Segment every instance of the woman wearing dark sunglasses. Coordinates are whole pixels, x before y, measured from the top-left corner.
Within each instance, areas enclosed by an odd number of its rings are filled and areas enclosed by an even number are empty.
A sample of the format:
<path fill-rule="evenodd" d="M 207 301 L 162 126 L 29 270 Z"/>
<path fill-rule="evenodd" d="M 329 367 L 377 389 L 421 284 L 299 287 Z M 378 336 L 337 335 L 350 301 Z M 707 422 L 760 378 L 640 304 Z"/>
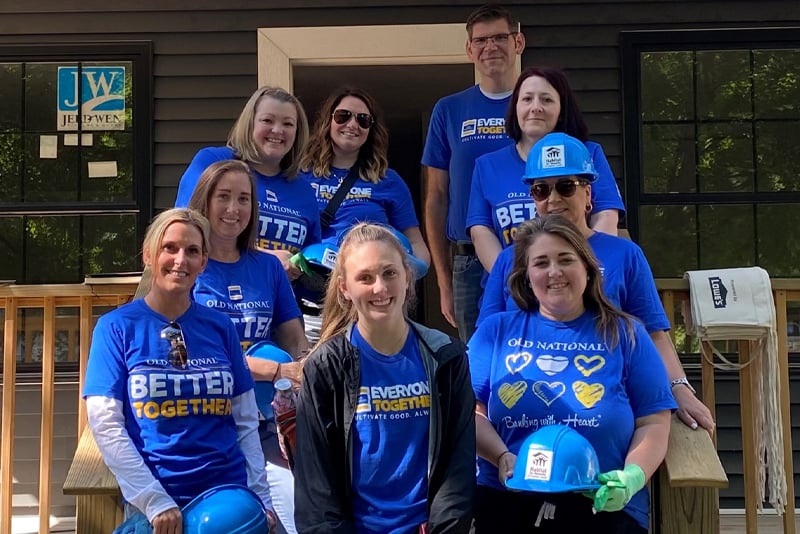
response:
<path fill-rule="evenodd" d="M 534 198 L 537 216 L 560 214 L 574 224 L 587 240 L 600 264 L 604 292 L 611 302 L 625 312 L 637 318 L 644 324 L 664 363 L 673 386 L 672 390 L 679 407 L 678 414 L 687 425 L 697 429 L 698 424 L 709 431 L 713 431 L 714 423 L 709 410 L 697 398 L 686 376 L 668 333 L 670 324 L 659 297 L 649 265 L 641 249 L 632 241 L 595 231 L 588 224 L 592 196 L 591 192 L 597 172 L 592 164 L 592 158 L 584 143 L 562 133 L 552 133 L 545 136 L 531 149 L 522 182 Z M 514 260 L 514 247 L 508 247 L 499 254 L 487 281 L 477 325 L 499 312 L 515 311 L 519 308 L 511 295 L 507 282 Z M 554 147 L 560 147 L 561 153 L 558 157 L 552 154 Z M 565 164 L 556 168 L 558 162 Z"/>
<path fill-rule="evenodd" d="M 183 519 L 181 509 L 201 493 L 225 483 L 250 487 L 259 497 L 268 511 L 270 525 L 275 523 L 259 438 L 253 379 L 244 360 L 236 329 L 228 316 L 192 301 L 191 290 L 198 276 L 208 265 L 209 222 L 195 210 L 174 209 L 158 214 L 146 232 L 142 252 L 144 264 L 152 269 L 152 284 L 145 297 L 118 308 L 100 317 L 94 330 L 83 392 L 90 426 L 104 460 L 116 478 L 127 505 L 125 527 L 151 525 L 155 534 L 180 532 Z"/>
<path fill-rule="evenodd" d="M 549 132 L 563 132 L 584 142 L 591 155 L 598 173 L 598 180 L 593 184 L 590 211 L 590 225 L 597 230 L 616 235 L 619 215 L 624 212 L 624 206 L 613 175 L 600 145 L 588 141 L 588 130 L 565 74 L 559 69 L 547 67 L 533 67 L 525 70 L 519 77 L 513 90 L 505 120 L 507 134 L 514 140 L 514 144 L 476 159 L 470 194 L 466 224 L 471 236 L 478 256 L 486 271 L 490 272 L 498 253 L 513 243 L 513 237 L 518 225 L 534 216 L 535 208 L 527 189 L 520 181 L 530 149 L 538 141 Z"/>
<path fill-rule="evenodd" d="M 353 188 L 338 207 L 330 224 L 323 231 L 321 240 L 338 244 L 345 233 L 357 222 L 371 222 L 389 225 L 404 233 L 411 243 L 414 255 L 429 265 L 430 261 L 429 252 L 421 234 L 410 192 L 405 182 L 394 170 L 388 167 L 388 132 L 382 121 L 381 113 L 374 99 L 364 91 L 356 88 L 342 88 L 331 94 L 321 107 L 320 113 L 312 129 L 307 150 L 300 162 L 303 176 L 316 191 L 319 210 L 323 212 L 339 186 L 351 170 L 358 175 Z"/>

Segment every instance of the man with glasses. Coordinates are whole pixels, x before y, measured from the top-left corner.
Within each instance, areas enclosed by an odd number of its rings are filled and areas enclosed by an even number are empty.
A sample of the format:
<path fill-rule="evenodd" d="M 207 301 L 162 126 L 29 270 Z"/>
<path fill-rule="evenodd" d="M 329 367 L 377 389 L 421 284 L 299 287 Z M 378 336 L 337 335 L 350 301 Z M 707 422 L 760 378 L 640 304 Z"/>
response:
<path fill-rule="evenodd" d="M 458 329 L 460 338 L 465 341 L 473 334 L 477 317 L 483 271 L 466 229 L 466 216 L 474 163 L 477 157 L 499 149 L 513 141 L 505 133 L 505 116 L 513 87 L 517 77 L 516 60 L 525 48 L 525 38 L 507 10 L 497 5 L 487 5 L 479 8 L 468 17 L 466 25 L 467 32 L 466 53 L 480 74 L 479 84 L 439 100 L 433 110 L 422 160 L 427 169 L 425 212 L 426 233 L 439 285 L 441 310 L 446 320 Z"/>

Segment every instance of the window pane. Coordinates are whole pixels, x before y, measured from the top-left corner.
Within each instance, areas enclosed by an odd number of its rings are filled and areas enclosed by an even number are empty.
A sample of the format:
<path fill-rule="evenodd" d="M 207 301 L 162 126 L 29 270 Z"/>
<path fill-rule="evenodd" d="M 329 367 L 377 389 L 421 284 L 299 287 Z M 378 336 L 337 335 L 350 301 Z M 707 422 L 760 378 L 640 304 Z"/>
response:
<path fill-rule="evenodd" d="M 800 121 L 788 121 L 764 122 L 758 121 L 756 125 L 756 144 L 758 167 L 758 186 L 760 191 L 800 191 L 800 172 L 798 172 L 798 162 L 800 162 Z"/>
<path fill-rule="evenodd" d="M 7 131 L 11 131 L 18 132 L 22 130 L 22 65 L 18 63 L 0 63 L 0 88 L 2 88 L 2 98 L 0 98 L 0 132 Z"/>
<path fill-rule="evenodd" d="M 0 280 L 14 280 L 18 282 L 22 282 L 24 277 L 23 270 L 23 262 L 21 261 L 23 248 L 23 217 L 0 217 L 0 249 L 2 249 L 0 256 Z"/>
<path fill-rule="evenodd" d="M 788 50 L 757 50 L 753 52 L 754 74 L 755 111 L 757 118 L 800 119 L 800 79 L 798 75 L 800 71 L 800 49 L 790 49 Z"/>
<path fill-rule="evenodd" d="M 142 270 L 138 256 L 139 246 L 136 236 L 135 215 L 130 214 L 125 215 L 87 216 L 83 218 L 84 245 L 83 274 L 87 274 L 134 271 Z"/>
<path fill-rule="evenodd" d="M 696 269 L 698 264 L 697 251 L 696 217 L 694 207 L 684 206 L 643 206 L 640 211 L 640 245 L 644 251 L 655 277 L 682 277 L 685 271 Z"/>
<path fill-rule="evenodd" d="M 79 216 L 66 216 L 60 217 L 48 216 L 46 217 L 27 217 L 25 227 L 25 275 L 24 282 L 29 283 L 65 283 L 82 281 L 80 271 Z"/>
<path fill-rule="evenodd" d="M 133 134 L 124 132 L 95 132 L 93 136 L 93 143 L 91 147 L 83 147 L 81 154 L 81 179 L 79 195 L 79 200 L 90 201 L 120 201 L 133 200 Z M 107 167 L 109 163 L 113 163 L 116 168 L 116 176 L 110 176 L 111 172 L 99 172 L 91 165 L 101 162 Z"/>
<path fill-rule="evenodd" d="M 694 109 L 692 63 L 692 52 L 648 52 L 641 55 L 641 101 L 642 121 L 674 121 L 691 120 L 694 116 Z"/>
<path fill-rule="evenodd" d="M 695 134 L 693 125 L 663 125 L 643 124 L 642 129 L 642 150 L 644 177 L 644 193 L 687 192 L 696 192 L 695 151 Z"/>
<path fill-rule="evenodd" d="M 700 188 L 703 192 L 715 191 L 722 192 L 750 192 L 754 190 L 753 166 L 753 153 L 752 132 L 750 124 L 731 123 L 698 124 L 698 169 Z"/>
<path fill-rule="evenodd" d="M 57 158 L 41 158 L 41 151 L 42 135 L 36 134 L 24 134 L 25 163 L 24 200 L 31 202 L 61 202 L 78 200 L 79 147 L 73 146 L 64 146 L 57 139 Z"/>
<path fill-rule="evenodd" d="M 12 203 L 22 201 L 22 182 L 21 178 L 22 170 L 23 153 L 22 146 L 22 136 L 18 134 L 0 134 L 0 203 L 7 202 Z"/>
<path fill-rule="evenodd" d="M 753 224 L 753 215 L 754 205 L 728 205 L 716 204 L 698 206 L 699 222 L 700 269 L 747 267 L 755 265 L 755 238 Z"/>
<path fill-rule="evenodd" d="M 718 119 L 752 118 L 751 100 L 750 55 L 749 50 L 732 50 L 730 51 L 697 51 L 696 56 L 697 98 L 697 118 L 701 119 L 720 118 Z"/>
<path fill-rule="evenodd" d="M 757 205 L 758 245 L 759 256 L 758 261 L 759 265 L 766 269 L 772 277 L 795 277 L 800 276 L 800 234 L 797 230 L 800 226 L 800 209 L 797 204 L 778 204 L 774 205 Z"/>
<path fill-rule="evenodd" d="M 52 63 L 26 63 L 25 68 L 25 132 L 55 132 L 57 128 L 57 118 L 56 107 L 58 99 L 57 88 L 57 80 L 58 64 Z"/>

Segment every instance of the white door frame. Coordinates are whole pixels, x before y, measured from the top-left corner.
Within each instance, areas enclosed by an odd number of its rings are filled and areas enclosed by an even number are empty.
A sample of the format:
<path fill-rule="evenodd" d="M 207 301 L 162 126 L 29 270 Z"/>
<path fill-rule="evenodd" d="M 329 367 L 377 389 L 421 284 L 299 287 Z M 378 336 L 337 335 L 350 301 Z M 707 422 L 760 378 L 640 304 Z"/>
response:
<path fill-rule="evenodd" d="M 293 66 L 415 65 L 428 64 L 460 64 L 471 63 L 466 54 L 466 31 L 463 23 L 444 24 L 308 27 L 258 28 L 258 84 L 282 87 L 289 92 L 293 91 Z M 476 70 L 476 84 L 479 75 Z"/>

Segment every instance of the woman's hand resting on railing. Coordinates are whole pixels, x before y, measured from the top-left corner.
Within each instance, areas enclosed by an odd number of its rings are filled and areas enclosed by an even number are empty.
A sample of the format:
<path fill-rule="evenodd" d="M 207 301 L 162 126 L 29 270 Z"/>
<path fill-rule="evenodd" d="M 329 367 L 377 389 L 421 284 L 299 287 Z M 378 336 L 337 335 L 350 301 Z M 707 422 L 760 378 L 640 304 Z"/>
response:
<path fill-rule="evenodd" d="M 695 395 L 690 389 L 682 385 L 678 385 L 672 389 L 673 394 L 678 405 L 677 414 L 680 420 L 692 429 L 696 429 L 698 425 L 713 435 L 715 428 L 715 423 L 710 411 Z"/>

